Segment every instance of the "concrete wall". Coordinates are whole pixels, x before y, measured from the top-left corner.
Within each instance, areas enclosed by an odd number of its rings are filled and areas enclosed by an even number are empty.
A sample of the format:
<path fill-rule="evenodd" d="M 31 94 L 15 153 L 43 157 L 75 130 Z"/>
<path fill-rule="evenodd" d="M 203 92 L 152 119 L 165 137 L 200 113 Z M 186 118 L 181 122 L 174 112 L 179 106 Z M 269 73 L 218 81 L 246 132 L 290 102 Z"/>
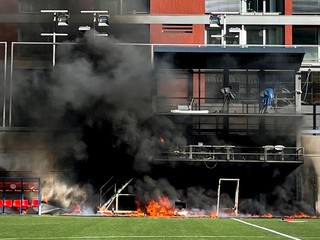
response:
<path fill-rule="evenodd" d="M 304 185 L 304 191 L 307 196 L 306 197 L 311 199 L 314 198 L 316 214 L 320 213 L 320 175 L 320 136 L 309 135 L 311 136 L 302 136 L 302 146 L 304 147 L 305 155 L 305 163 L 303 166 L 302 176 L 303 180 L 302 184 Z"/>

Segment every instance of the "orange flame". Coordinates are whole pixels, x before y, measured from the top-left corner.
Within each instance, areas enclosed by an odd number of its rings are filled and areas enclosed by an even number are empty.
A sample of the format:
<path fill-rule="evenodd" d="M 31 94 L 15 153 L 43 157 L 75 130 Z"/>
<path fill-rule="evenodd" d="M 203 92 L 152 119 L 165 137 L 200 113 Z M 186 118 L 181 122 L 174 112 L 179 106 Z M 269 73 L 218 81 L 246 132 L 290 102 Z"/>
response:
<path fill-rule="evenodd" d="M 211 218 L 217 218 L 217 213 L 215 212 L 211 212 L 209 216 Z"/>
<path fill-rule="evenodd" d="M 155 217 L 174 216 L 174 214 L 175 210 L 170 201 L 167 197 L 160 197 L 158 201 L 158 202 L 154 200 L 150 201 L 148 205 L 146 207 L 146 211 L 149 216 Z"/>
<path fill-rule="evenodd" d="M 312 218 L 315 216 L 311 216 L 303 213 L 295 213 L 290 217 L 295 218 Z"/>
<path fill-rule="evenodd" d="M 265 214 L 261 215 L 261 217 L 267 218 L 271 218 L 274 216 L 270 213 Z"/>

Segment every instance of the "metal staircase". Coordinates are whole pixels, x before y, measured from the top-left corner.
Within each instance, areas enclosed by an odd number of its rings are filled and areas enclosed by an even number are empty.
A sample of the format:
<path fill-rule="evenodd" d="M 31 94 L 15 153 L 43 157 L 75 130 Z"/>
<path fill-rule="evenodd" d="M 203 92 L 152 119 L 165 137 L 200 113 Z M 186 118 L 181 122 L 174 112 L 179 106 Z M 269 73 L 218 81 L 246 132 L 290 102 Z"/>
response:
<path fill-rule="evenodd" d="M 120 196 L 124 196 L 133 195 L 131 194 L 123 194 L 121 193 L 129 184 L 133 179 L 128 180 L 130 181 L 125 182 L 122 186 L 122 187 L 117 190 L 116 188 L 116 184 L 113 185 L 115 190 L 115 193 L 102 205 L 101 205 L 99 210 L 98 211 L 99 214 L 106 214 L 123 213 L 127 213 L 134 212 L 134 210 L 120 210 L 119 207 L 118 201 Z M 113 204 L 115 201 L 115 207 L 110 208 Z"/>

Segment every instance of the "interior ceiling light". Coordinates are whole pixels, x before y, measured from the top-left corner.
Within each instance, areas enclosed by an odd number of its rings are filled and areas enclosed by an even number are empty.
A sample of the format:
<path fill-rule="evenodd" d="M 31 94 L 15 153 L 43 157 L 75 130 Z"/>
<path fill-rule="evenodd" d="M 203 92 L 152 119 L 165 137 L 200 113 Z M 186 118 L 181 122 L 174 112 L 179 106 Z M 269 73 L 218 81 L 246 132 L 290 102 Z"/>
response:
<path fill-rule="evenodd" d="M 238 27 L 232 27 L 228 29 L 228 32 L 233 33 L 238 33 L 242 30 Z"/>

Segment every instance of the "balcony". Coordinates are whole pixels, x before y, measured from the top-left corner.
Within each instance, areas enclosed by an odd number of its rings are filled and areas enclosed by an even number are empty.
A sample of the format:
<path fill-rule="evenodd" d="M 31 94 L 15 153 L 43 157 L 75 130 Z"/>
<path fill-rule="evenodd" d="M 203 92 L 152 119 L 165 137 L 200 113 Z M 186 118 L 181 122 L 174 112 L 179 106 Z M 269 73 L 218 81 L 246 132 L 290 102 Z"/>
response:
<path fill-rule="evenodd" d="M 288 163 L 301 164 L 303 163 L 304 149 L 301 147 L 288 147 L 281 145 L 269 145 L 258 147 L 251 147 L 228 145 L 205 145 L 202 143 L 198 143 L 198 145 L 189 145 L 161 151 L 156 153 L 155 160 L 158 161 L 177 161 L 202 162 L 200 161 L 209 162 L 250 163 Z"/>
<path fill-rule="evenodd" d="M 223 97 L 219 98 L 194 98 L 191 105 L 185 97 L 154 97 L 154 112 L 160 114 L 177 114 L 196 115 L 200 114 L 223 115 L 225 114 L 230 115 L 249 115 L 256 116 L 268 114 L 275 115 L 284 115 L 288 116 L 293 115 L 301 115 L 296 112 L 296 101 L 293 93 L 287 92 L 281 92 L 275 96 L 273 103 L 266 112 L 263 109 L 262 97 L 256 98 L 236 98 L 226 103 Z"/>

